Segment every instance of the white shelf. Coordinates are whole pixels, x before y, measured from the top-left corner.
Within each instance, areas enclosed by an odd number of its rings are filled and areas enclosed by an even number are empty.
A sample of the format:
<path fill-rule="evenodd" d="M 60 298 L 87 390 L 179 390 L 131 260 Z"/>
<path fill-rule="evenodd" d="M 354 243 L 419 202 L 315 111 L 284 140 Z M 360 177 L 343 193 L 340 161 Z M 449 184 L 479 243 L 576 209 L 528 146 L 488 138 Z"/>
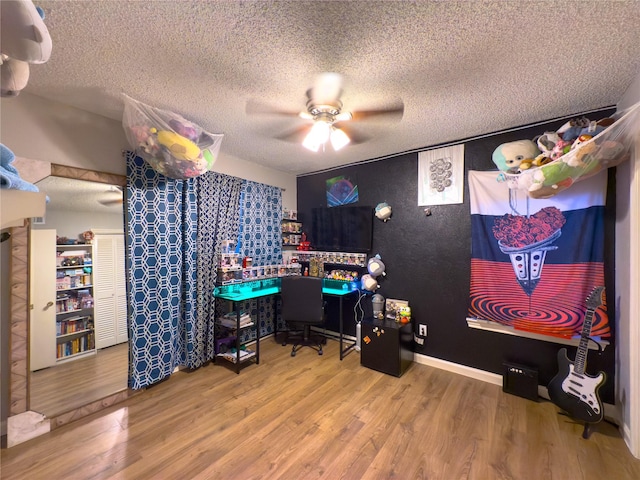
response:
<path fill-rule="evenodd" d="M 61 334 L 56 337 L 56 339 L 63 339 L 88 333 L 93 332 L 94 329 L 87 329 L 79 331 L 63 334 Z M 85 352 L 80 352 L 83 353 Z"/>
<path fill-rule="evenodd" d="M 60 292 L 76 290 L 85 289 L 89 289 L 93 287 L 93 285 L 84 285 L 86 286 L 75 287 L 62 289 L 58 289 L 55 291 Z"/>
<path fill-rule="evenodd" d="M 79 312 L 85 310 L 83 309 L 73 309 L 75 310 L 70 310 L 61 312 L 57 312 L 56 315 L 69 314 L 67 313 Z M 90 308 L 89 306 L 88 308 Z"/>
<path fill-rule="evenodd" d="M 56 363 L 63 363 L 66 361 L 72 360 L 82 356 L 95 355 L 96 353 L 96 348 L 89 350 L 70 355 L 62 357 L 56 359 Z"/>

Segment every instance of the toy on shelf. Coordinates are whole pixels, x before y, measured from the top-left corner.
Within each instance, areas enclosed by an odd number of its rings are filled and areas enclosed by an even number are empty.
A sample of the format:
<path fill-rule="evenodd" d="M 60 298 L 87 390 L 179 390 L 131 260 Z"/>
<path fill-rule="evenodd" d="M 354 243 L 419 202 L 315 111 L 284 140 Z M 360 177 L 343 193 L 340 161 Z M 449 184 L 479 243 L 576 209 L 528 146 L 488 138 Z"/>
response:
<path fill-rule="evenodd" d="M 143 158 L 157 172 L 174 179 L 189 179 L 200 175 L 212 169 L 218 155 L 223 136 L 222 134 L 212 134 L 205 131 L 200 127 L 177 114 L 149 106 L 135 100 L 125 95 L 125 106 L 123 118 L 123 126 L 129 143 L 135 150 L 136 154 Z"/>
<path fill-rule="evenodd" d="M 576 182 L 594 175 L 604 169 L 616 166 L 630 158 L 630 149 L 640 138 L 640 102 L 626 110 L 618 113 L 611 118 L 601 120 L 596 122 L 583 118 L 571 120 L 564 125 L 556 132 L 546 132 L 537 139 L 537 145 L 528 140 L 524 140 L 501 145 L 494 151 L 493 160 L 502 172 L 498 175 L 498 181 L 506 181 L 511 189 L 525 190 L 532 199 L 549 198 L 568 188 Z M 534 151 L 525 149 L 530 147 L 534 145 L 537 151 L 539 146 L 542 152 L 536 155 L 531 165 L 527 165 L 527 158 L 533 155 Z"/>

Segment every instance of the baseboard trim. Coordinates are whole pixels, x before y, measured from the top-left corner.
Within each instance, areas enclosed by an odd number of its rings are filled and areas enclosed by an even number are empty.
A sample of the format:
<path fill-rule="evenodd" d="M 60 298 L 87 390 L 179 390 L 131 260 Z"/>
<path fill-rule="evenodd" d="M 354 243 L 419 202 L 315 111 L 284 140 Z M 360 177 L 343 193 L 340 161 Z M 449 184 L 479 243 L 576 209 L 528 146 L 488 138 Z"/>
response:
<path fill-rule="evenodd" d="M 428 356 L 422 354 L 414 353 L 414 362 L 448 371 L 496 385 L 502 386 L 503 382 L 501 375 L 485 371 L 471 367 Z"/>

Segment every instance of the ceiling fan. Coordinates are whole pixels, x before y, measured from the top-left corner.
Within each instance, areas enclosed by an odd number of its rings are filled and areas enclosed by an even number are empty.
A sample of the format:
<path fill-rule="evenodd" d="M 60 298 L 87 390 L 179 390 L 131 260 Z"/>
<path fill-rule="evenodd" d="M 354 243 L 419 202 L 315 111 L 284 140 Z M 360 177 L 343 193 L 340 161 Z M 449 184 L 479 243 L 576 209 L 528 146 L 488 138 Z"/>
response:
<path fill-rule="evenodd" d="M 106 206 L 122 205 L 124 201 L 122 187 L 113 185 L 111 185 L 98 200 L 101 205 Z"/>
<path fill-rule="evenodd" d="M 343 122 L 355 122 L 378 116 L 386 116 L 393 121 L 398 121 L 402 118 L 404 107 L 402 102 L 398 101 L 384 108 L 355 111 L 349 111 L 343 110 L 343 104 L 340 98 L 342 94 L 342 75 L 335 73 L 324 73 L 318 76 L 312 87 L 307 90 L 306 94 L 307 100 L 305 110 L 298 112 L 292 112 L 266 106 L 258 102 L 251 101 L 247 102 L 247 113 L 254 114 L 274 114 L 297 117 L 313 122 L 295 131 L 278 137 L 279 139 L 299 142 L 302 134 L 302 145 L 315 153 L 329 141 L 335 151 L 339 150 L 350 143 L 360 143 L 368 139 L 349 127 Z"/>

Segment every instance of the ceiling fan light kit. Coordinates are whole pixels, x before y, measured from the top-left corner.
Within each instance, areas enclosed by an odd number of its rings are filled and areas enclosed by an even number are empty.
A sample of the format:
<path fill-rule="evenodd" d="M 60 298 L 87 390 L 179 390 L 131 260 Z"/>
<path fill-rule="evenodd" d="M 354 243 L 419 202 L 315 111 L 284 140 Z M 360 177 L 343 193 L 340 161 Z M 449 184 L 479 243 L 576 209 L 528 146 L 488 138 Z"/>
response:
<path fill-rule="evenodd" d="M 258 104 L 248 103 L 247 113 L 269 113 L 289 115 L 312 121 L 311 127 L 301 143 L 304 147 L 313 152 L 318 152 L 329 140 L 335 152 L 353 142 L 360 144 L 363 140 L 363 136 L 351 130 L 349 135 L 344 130 L 335 125 L 340 122 L 353 121 L 360 121 L 370 117 L 378 117 L 384 115 L 401 118 L 404 108 L 402 103 L 380 109 L 372 109 L 354 112 L 348 111 L 342 111 L 343 104 L 340 98 L 342 94 L 342 76 L 335 73 L 324 73 L 317 78 L 314 86 L 306 91 L 306 110 L 299 112 L 285 112 L 278 108 L 270 109 Z M 300 142 L 299 129 L 293 133 L 278 137 L 280 139 Z M 351 139 L 350 135 L 356 135 Z"/>

